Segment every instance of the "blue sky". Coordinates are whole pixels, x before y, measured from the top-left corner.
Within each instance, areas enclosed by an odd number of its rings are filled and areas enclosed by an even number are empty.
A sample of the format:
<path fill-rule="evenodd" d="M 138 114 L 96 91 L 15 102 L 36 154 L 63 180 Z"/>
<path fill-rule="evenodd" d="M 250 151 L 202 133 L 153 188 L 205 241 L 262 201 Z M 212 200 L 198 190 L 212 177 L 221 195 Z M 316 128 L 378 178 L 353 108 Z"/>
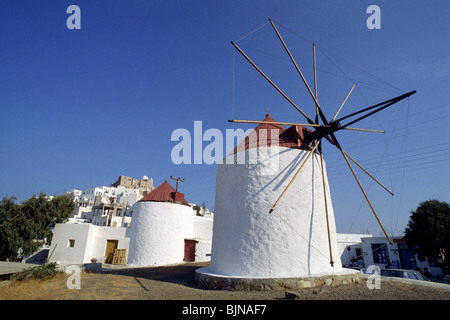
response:
<path fill-rule="evenodd" d="M 431 198 L 449 202 L 450 160 L 449 124 L 450 46 L 450 5 L 448 1 L 214 1 L 30 1 L 0 1 L 0 108 L 2 116 L 0 170 L 0 196 L 13 195 L 22 201 L 42 191 L 48 194 L 112 184 L 120 174 L 135 177 L 150 176 L 157 186 L 172 175 L 187 179 L 179 187 L 189 201 L 214 207 L 216 166 L 210 165 L 173 165 L 170 156 L 174 144 L 169 137 L 176 128 L 192 129 L 195 120 L 203 120 L 203 129 L 216 128 L 223 130 L 238 127 L 227 122 L 234 115 L 236 119 L 263 120 L 267 108 L 278 121 L 305 122 L 300 114 L 279 95 L 231 46 L 230 41 L 235 41 L 311 118 L 314 113 L 313 103 L 267 21 L 273 19 L 308 80 L 312 82 L 312 42 L 317 43 L 318 96 L 327 117 L 332 117 L 355 81 L 357 86 L 344 107 L 341 115 L 413 90 L 418 90 L 410 99 L 359 123 L 357 127 L 386 130 L 385 134 L 353 132 L 339 132 L 338 138 L 343 148 L 396 194 L 392 197 L 357 171 L 370 198 L 389 234 L 402 234 L 411 212 L 423 201 Z M 324 146 L 338 232 L 367 232 L 379 236 L 381 232 L 338 150 L 331 146 Z M 373 3 L 381 8 L 381 30 L 368 30 L 366 8 Z M 66 9 L 73 3 L 81 8 L 81 30 L 68 30 Z"/>

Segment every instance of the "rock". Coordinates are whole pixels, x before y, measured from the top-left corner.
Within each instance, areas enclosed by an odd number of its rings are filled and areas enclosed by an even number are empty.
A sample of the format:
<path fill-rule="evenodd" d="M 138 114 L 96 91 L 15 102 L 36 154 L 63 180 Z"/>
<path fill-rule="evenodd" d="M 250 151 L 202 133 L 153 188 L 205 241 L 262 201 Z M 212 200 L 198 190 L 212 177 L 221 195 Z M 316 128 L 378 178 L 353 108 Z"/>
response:
<path fill-rule="evenodd" d="M 299 294 L 297 292 L 293 291 L 285 291 L 285 299 L 293 300 L 298 299 L 299 299 Z"/>
<path fill-rule="evenodd" d="M 298 287 L 301 288 L 309 288 L 313 287 L 312 283 L 310 281 L 304 280 L 300 280 L 298 283 Z"/>
<path fill-rule="evenodd" d="M 321 279 L 316 279 L 315 282 L 315 286 L 318 287 L 322 286 L 326 283 Z"/>

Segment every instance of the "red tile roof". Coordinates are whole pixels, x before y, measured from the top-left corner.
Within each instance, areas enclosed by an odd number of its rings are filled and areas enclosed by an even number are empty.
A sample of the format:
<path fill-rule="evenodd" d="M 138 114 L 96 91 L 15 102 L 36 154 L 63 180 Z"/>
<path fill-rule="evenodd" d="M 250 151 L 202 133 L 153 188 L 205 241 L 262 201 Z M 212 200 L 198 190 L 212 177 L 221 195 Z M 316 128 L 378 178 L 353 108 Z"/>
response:
<path fill-rule="evenodd" d="M 239 152 L 245 150 L 252 148 L 276 145 L 289 148 L 298 148 L 306 150 L 310 149 L 304 142 L 303 130 L 305 130 L 305 128 L 301 126 L 292 126 L 287 129 L 282 124 L 261 123 L 234 149 L 233 153 Z M 269 113 L 262 122 L 276 122 Z M 275 134 L 274 138 L 271 134 Z"/>
<path fill-rule="evenodd" d="M 170 202 L 182 204 L 190 206 L 189 204 L 184 198 L 184 194 L 176 191 L 166 180 L 163 183 L 148 194 L 142 198 L 139 202 L 149 201 L 160 202 Z"/>

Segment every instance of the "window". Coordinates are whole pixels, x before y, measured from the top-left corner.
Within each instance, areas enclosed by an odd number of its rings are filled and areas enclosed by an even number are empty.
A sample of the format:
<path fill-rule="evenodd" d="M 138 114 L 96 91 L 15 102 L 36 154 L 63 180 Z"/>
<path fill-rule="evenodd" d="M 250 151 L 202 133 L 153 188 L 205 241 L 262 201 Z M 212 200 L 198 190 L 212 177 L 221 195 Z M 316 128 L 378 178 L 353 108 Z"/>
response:
<path fill-rule="evenodd" d="M 73 248 L 75 245 L 75 240 L 73 239 L 69 239 L 68 242 L 68 246 L 69 248 Z"/>
<path fill-rule="evenodd" d="M 387 245 L 382 243 L 380 244 L 372 243 L 374 244 L 371 244 L 373 256 L 374 263 L 388 263 L 389 259 L 389 253 L 388 255 Z"/>

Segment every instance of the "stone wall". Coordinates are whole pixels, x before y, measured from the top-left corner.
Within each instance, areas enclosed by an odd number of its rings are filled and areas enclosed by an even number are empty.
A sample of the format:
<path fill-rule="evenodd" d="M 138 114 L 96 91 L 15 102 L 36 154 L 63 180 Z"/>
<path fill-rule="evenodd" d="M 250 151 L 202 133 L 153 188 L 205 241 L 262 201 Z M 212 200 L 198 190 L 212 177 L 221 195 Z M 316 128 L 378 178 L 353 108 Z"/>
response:
<path fill-rule="evenodd" d="M 334 286 L 358 283 L 361 281 L 360 272 L 358 271 L 347 269 L 336 274 L 299 277 L 295 278 L 250 278 L 224 277 L 206 273 L 202 273 L 202 269 L 198 269 L 195 274 L 195 280 L 199 286 L 207 289 L 222 290 L 253 290 L 257 291 L 272 290 L 279 290 L 294 289 L 309 288 L 325 286 Z"/>

